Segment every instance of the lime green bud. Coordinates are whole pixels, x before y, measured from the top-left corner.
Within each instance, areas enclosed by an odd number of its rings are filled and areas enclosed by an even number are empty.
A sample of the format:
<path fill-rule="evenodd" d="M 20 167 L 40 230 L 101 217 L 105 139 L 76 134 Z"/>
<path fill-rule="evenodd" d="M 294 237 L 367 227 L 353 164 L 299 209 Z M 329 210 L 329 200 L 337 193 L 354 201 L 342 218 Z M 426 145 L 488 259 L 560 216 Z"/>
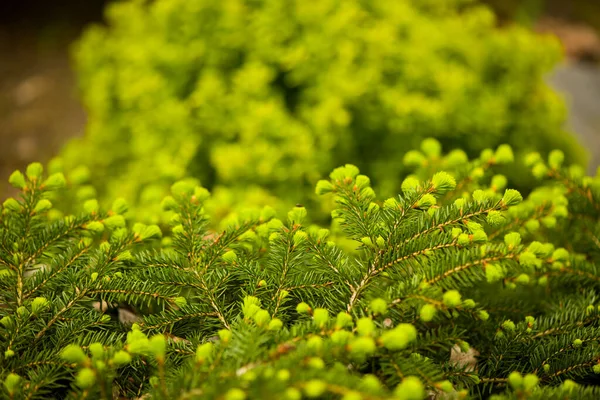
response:
<path fill-rule="evenodd" d="M 306 232 L 302 231 L 298 231 L 294 234 L 293 239 L 293 241 L 295 246 L 298 246 L 307 241 L 308 235 Z"/>
<path fill-rule="evenodd" d="M 375 342 L 371 337 L 367 337 L 363 336 L 364 337 L 359 337 L 351 341 L 349 345 L 349 349 L 351 354 L 355 356 L 367 356 L 372 354 L 376 351 L 376 346 Z"/>
<path fill-rule="evenodd" d="M 351 332 L 344 330 L 340 330 L 333 332 L 331 335 L 331 342 L 337 345 L 344 345 L 348 343 L 348 342 L 353 336 Z"/>
<path fill-rule="evenodd" d="M 479 189 L 474 191 L 472 196 L 475 201 L 475 202 L 480 203 L 484 203 L 484 202 L 489 200 L 490 198 L 490 196 L 484 191 Z"/>
<path fill-rule="evenodd" d="M 346 392 L 341 398 L 341 400 L 363 400 L 363 398 L 361 394 L 357 392 L 351 392 L 353 391 L 349 392 Z"/>
<path fill-rule="evenodd" d="M 300 400 L 302 399 L 302 395 L 300 391 L 296 388 L 290 387 L 285 390 L 284 395 L 285 400 Z"/>
<path fill-rule="evenodd" d="M 459 306 L 461 303 L 461 296 L 459 292 L 455 290 L 451 290 L 444 293 L 443 298 L 443 302 L 446 306 L 451 308 Z"/>
<path fill-rule="evenodd" d="M 281 381 L 287 381 L 289 380 L 291 375 L 288 369 L 282 369 L 277 372 L 277 379 Z"/>
<path fill-rule="evenodd" d="M 323 360 L 319 357 L 312 357 L 307 360 L 307 366 L 310 368 L 314 369 L 321 370 L 325 368 L 325 364 Z"/>
<path fill-rule="evenodd" d="M 367 374 L 363 376 L 361 383 L 361 387 L 365 389 L 365 391 L 370 392 L 374 392 L 374 393 L 380 390 L 381 390 L 382 385 L 378 378 L 375 376 L 371 374 Z"/>
<path fill-rule="evenodd" d="M 479 180 L 485 175 L 485 171 L 481 167 L 477 167 L 472 170 L 469 175 L 472 180 L 477 181 Z"/>
<path fill-rule="evenodd" d="M 34 208 L 34 212 L 37 213 L 42 213 L 47 211 L 51 209 L 52 208 L 52 204 L 49 200 L 45 199 L 41 199 L 43 200 L 39 200 Z"/>
<path fill-rule="evenodd" d="M 453 190 L 456 186 L 456 182 L 454 178 L 449 174 L 442 171 L 435 174 L 432 178 L 432 183 L 436 191 L 440 193 L 444 193 L 448 191 Z"/>
<path fill-rule="evenodd" d="M 528 391 L 532 390 L 538 385 L 539 379 L 535 374 L 527 374 L 523 379 L 523 385 L 524 389 Z"/>
<path fill-rule="evenodd" d="M 315 191 L 317 195 L 323 195 L 331 192 L 335 189 L 333 185 L 330 181 L 326 180 L 319 180 L 317 183 Z"/>
<path fill-rule="evenodd" d="M 451 393 L 454 389 L 454 388 L 451 382 L 447 380 L 443 380 L 445 381 L 441 381 L 435 384 L 435 386 L 439 388 L 443 391 L 447 393 Z"/>
<path fill-rule="evenodd" d="M 488 148 L 487 148 L 483 150 L 482 151 L 480 155 L 480 160 L 484 162 L 489 162 L 494 156 L 494 152 L 492 149 Z"/>
<path fill-rule="evenodd" d="M 509 332 L 513 332 L 516 328 L 516 326 L 514 322 L 510 320 L 507 320 L 502 323 L 502 328 L 507 331 Z"/>
<path fill-rule="evenodd" d="M 67 362 L 72 363 L 76 363 L 80 364 L 84 362 L 87 358 L 81 347 L 77 345 L 73 344 L 65 347 L 61 353 L 61 358 Z"/>
<path fill-rule="evenodd" d="M 374 247 L 372 240 L 368 237 L 363 237 L 361 240 L 361 241 L 365 246 L 370 247 Z"/>
<path fill-rule="evenodd" d="M 41 176 L 43 172 L 43 166 L 39 162 L 35 162 L 28 165 L 26 171 L 27 177 L 31 180 L 39 179 Z"/>
<path fill-rule="evenodd" d="M 410 192 L 415 190 L 419 187 L 420 183 L 418 179 L 416 177 L 412 176 L 407 176 L 404 180 L 401 185 L 401 188 L 404 193 Z"/>
<path fill-rule="evenodd" d="M 507 234 L 504 237 L 504 241 L 507 246 L 509 249 L 513 249 L 521 244 L 521 237 L 519 233 L 515 232 L 512 232 Z"/>
<path fill-rule="evenodd" d="M 303 302 L 300 302 L 296 307 L 296 311 L 300 314 L 307 314 L 311 312 L 312 310 L 312 309 L 307 303 Z"/>
<path fill-rule="evenodd" d="M 569 257 L 569 253 L 566 249 L 562 248 L 557 248 L 552 254 L 552 259 L 555 261 L 568 261 Z"/>
<path fill-rule="evenodd" d="M 417 207 L 423 208 L 427 208 L 432 206 L 436 204 L 436 199 L 433 195 L 428 193 L 429 194 L 424 194 L 417 202 Z"/>
<path fill-rule="evenodd" d="M 89 345 L 89 350 L 92 355 L 95 359 L 99 359 L 103 358 L 104 354 L 104 348 L 102 344 L 97 342 Z"/>
<path fill-rule="evenodd" d="M 525 285 L 529 284 L 530 280 L 530 279 L 529 275 L 525 274 L 521 274 L 516 278 L 516 282 L 520 284 Z"/>
<path fill-rule="evenodd" d="M 380 298 L 376 298 L 370 302 L 370 307 L 369 307 L 372 313 L 376 314 L 383 315 L 387 312 L 387 303 L 384 299 Z"/>
<path fill-rule="evenodd" d="M 520 372 L 514 371 L 509 374 L 508 379 L 509 384 L 510 384 L 513 389 L 521 389 L 523 386 L 523 376 L 519 373 Z"/>
<path fill-rule="evenodd" d="M 9 373 L 6 377 L 4 381 L 4 385 L 11 396 L 16 392 L 20 383 L 21 379 L 22 378 L 18 375 L 13 373 Z"/>
<path fill-rule="evenodd" d="M 600 364 L 597 364 L 593 366 L 593 372 L 596 374 L 600 374 Z"/>
<path fill-rule="evenodd" d="M 537 152 L 534 152 L 527 154 L 524 160 L 526 166 L 531 168 L 533 166 L 541 161 L 542 159 L 539 153 Z"/>
<path fill-rule="evenodd" d="M 394 198 L 388 198 L 388 199 L 384 201 L 383 206 L 384 209 L 388 209 L 392 210 L 397 209 L 399 205 L 398 201 Z"/>
<path fill-rule="evenodd" d="M 503 225 L 506 220 L 502 213 L 498 211 L 493 210 L 489 212 L 486 218 L 486 220 L 491 226 L 495 227 Z"/>
<path fill-rule="evenodd" d="M 2 324 L 5 328 L 9 329 L 13 326 L 14 322 L 10 316 L 5 316 L 1 319 L 0 320 L 0 324 Z"/>
<path fill-rule="evenodd" d="M 91 277 L 91 281 L 94 282 L 96 281 L 99 275 L 97 272 L 93 272 L 90 276 Z"/>
<path fill-rule="evenodd" d="M 504 164 L 511 163 L 514 161 L 514 155 L 512 149 L 509 145 L 505 144 L 503 144 L 498 147 L 495 153 L 495 159 L 496 163 L 500 164 Z"/>
<path fill-rule="evenodd" d="M 431 304 L 426 304 L 421 307 L 420 312 L 420 318 L 425 322 L 430 322 L 435 316 L 437 312 L 437 310 L 435 306 Z"/>
<path fill-rule="evenodd" d="M 211 342 L 207 342 L 202 344 L 197 347 L 196 354 L 195 358 L 197 363 L 203 363 L 211 359 L 214 347 L 213 343 Z"/>
<path fill-rule="evenodd" d="M 463 150 L 457 149 L 451 151 L 446 155 L 445 160 L 447 166 L 451 167 L 458 166 L 464 164 L 468 162 L 468 156 Z"/>
<path fill-rule="evenodd" d="M 503 175 L 496 175 L 492 177 L 491 183 L 490 185 L 492 190 L 497 191 L 503 190 L 506 187 L 507 183 L 507 178 Z"/>
<path fill-rule="evenodd" d="M 26 183 L 24 175 L 18 170 L 16 170 L 10 175 L 9 179 L 9 183 L 14 187 L 18 189 L 22 189 L 26 187 Z"/>
<path fill-rule="evenodd" d="M 166 348 L 167 344 L 166 339 L 163 334 L 159 334 L 154 336 L 149 339 L 149 350 L 154 354 L 157 359 L 164 359 L 166 355 Z"/>
<path fill-rule="evenodd" d="M 307 347 L 312 350 L 317 351 L 317 352 L 321 350 L 323 345 L 323 339 L 319 336 L 311 336 L 307 341 Z"/>
<path fill-rule="evenodd" d="M 226 344 L 230 342 L 232 335 L 231 331 L 226 329 L 222 329 L 218 331 L 218 335 L 220 339 L 221 343 Z"/>
<path fill-rule="evenodd" d="M 101 316 L 100 321 L 104 323 L 106 323 L 110 321 L 111 319 L 110 315 L 105 314 Z"/>
<path fill-rule="evenodd" d="M 487 321 L 489 318 L 489 314 L 488 312 L 484 310 L 480 310 L 478 313 L 478 317 L 483 321 Z"/>
<path fill-rule="evenodd" d="M 548 364 L 544 364 L 543 367 L 544 372 L 548 373 L 550 370 L 550 365 Z"/>
<path fill-rule="evenodd" d="M 126 223 L 124 217 L 121 215 L 114 215 L 104 219 L 102 222 L 108 228 L 112 230 L 125 227 Z"/>
<path fill-rule="evenodd" d="M 583 342 L 581 339 L 575 339 L 573 342 L 573 347 L 577 348 L 582 346 Z"/>
<path fill-rule="evenodd" d="M 162 200 L 161 205 L 162 209 L 166 211 L 176 210 L 178 206 L 178 204 L 176 200 L 171 196 L 167 196 Z"/>
<path fill-rule="evenodd" d="M 69 175 L 70 180 L 75 184 L 78 185 L 85 183 L 89 181 L 91 175 L 89 170 L 87 167 L 83 166 L 79 166 L 72 170 Z"/>
<path fill-rule="evenodd" d="M 475 307 L 476 305 L 475 301 L 472 299 L 467 299 L 463 301 L 462 306 L 466 309 L 471 309 Z"/>
<path fill-rule="evenodd" d="M 358 334 L 362 336 L 368 336 L 372 335 L 375 331 L 375 325 L 372 320 L 372 319 L 367 317 L 363 317 L 358 320 L 356 324 Z"/>
<path fill-rule="evenodd" d="M 384 249 L 386 245 L 386 241 L 385 240 L 382 236 L 378 236 L 376 240 L 377 247 L 381 249 Z"/>
<path fill-rule="evenodd" d="M 6 359 L 13 357 L 15 354 L 15 352 L 11 349 L 7 349 L 6 351 L 5 349 L 4 355 Z"/>
<path fill-rule="evenodd" d="M 226 262 L 232 263 L 238 260 L 236 253 L 232 250 L 229 250 L 222 255 L 222 259 Z"/>
<path fill-rule="evenodd" d="M 171 186 L 171 193 L 173 197 L 181 200 L 187 198 L 191 197 L 194 193 L 195 186 L 196 186 L 194 182 L 190 180 L 182 180 L 175 183 Z"/>
<path fill-rule="evenodd" d="M 290 211 L 288 213 L 288 219 L 289 221 L 292 225 L 297 224 L 302 224 L 305 219 L 307 215 L 307 210 L 303 207 L 295 207 Z"/>
<path fill-rule="evenodd" d="M 426 396 L 425 387 L 419 378 L 414 376 L 406 376 L 402 381 L 395 389 L 394 392 L 395 398 L 402 400 L 423 400 Z"/>
<path fill-rule="evenodd" d="M 229 390 L 228 390 L 226 394 L 225 395 L 225 400 L 245 400 L 247 397 L 246 393 L 241 389 L 237 388 L 233 388 Z"/>
<path fill-rule="evenodd" d="M 63 188 L 66 186 L 66 180 L 63 174 L 59 172 L 51 175 L 44 181 L 43 186 L 48 189 L 51 190 L 55 190 Z"/>
<path fill-rule="evenodd" d="M 82 389 L 86 389 L 91 387 L 95 384 L 96 380 L 96 376 L 93 370 L 89 368 L 83 368 L 77 373 L 75 381 L 76 385 Z"/>
<path fill-rule="evenodd" d="M 104 230 L 104 226 L 101 222 L 97 221 L 91 221 L 85 225 L 85 229 L 95 234 L 98 234 L 103 232 Z"/>
<path fill-rule="evenodd" d="M 511 189 L 507 189 L 504 194 L 503 198 L 502 199 L 502 203 L 506 206 L 513 206 L 518 204 L 521 203 L 523 199 L 521 195 L 517 190 Z"/>
<path fill-rule="evenodd" d="M 548 163 L 551 168 L 555 169 L 559 169 L 564 161 L 565 155 L 564 157 L 564 153 L 560 150 L 555 150 L 551 151 L 548 157 Z"/>
<path fill-rule="evenodd" d="M 441 154 L 442 149 L 441 145 L 439 141 L 433 138 L 425 138 L 421 143 L 421 149 L 424 154 L 429 157 L 439 157 Z"/>
<path fill-rule="evenodd" d="M 553 216 L 546 216 L 541 219 L 542 224 L 546 227 L 552 229 L 550 228 L 554 228 L 556 226 L 557 222 L 556 218 Z"/>
<path fill-rule="evenodd" d="M 204 202 L 210 197 L 210 193 L 206 188 L 198 186 L 197 185 L 194 189 L 193 196 L 193 200 L 194 200 L 199 203 L 203 203 Z"/>
<path fill-rule="evenodd" d="M 542 162 L 535 164 L 532 170 L 532 174 L 533 174 L 535 178 L 540 179 L 544 178 L 548 173 L 548 169 Z"/>
<path fill-rule="evenodd" d="M 266 310 L 260 309 L 252 317 L 255 322 L 258 326 L 263 326 L 269 323 L 271 319 L 271 317 L 268 311 Z"/>
<path fill-rule="evenodd" d="M 269 323 L 267 329 L 270 331 L 279 331 L 283 326 L 281 319 L 277 318 L 273 318 Z"/>
<path fill-rule="evenodd" d="M 128 261 L 133 260 L 133 256 L 129 250 L 125 250 L 117 255 L 116 260 L 119 261 Z"/>
<path fill-rule="evenodd" d="M 337 314 L 336 321 L 336 328 L 341 329 L 346 327 L 350 327 L 353 325 L 353 321 L 351 316 L 347 313 L 345 312 L 341 312 Z"/>
<path fill-rule="evenodd" d="M 329 319 L 329 314 L 327 310 L 322 308 L 318 308 L 314 310 L 313 315 L 313 320 L 314 324 L 320 328 L 323 328 L 328 321 Z"/>
<path fill-rule="evenodd" d="M 43 297 L 36 297 L 32 302 L 31 306 L 32 314 L 36 314 L 42 311 L 49 306 L 49 303 L 47 299 Z"/>
<path fill-rule="evenodd" d="M 319 397 L 323 395 L 327 388 L 326 383 L 320 380 L 314 379 L 307 382 L 304 387 L 304 391 L 306 396 L 310 398 L 315 398 Z"/>
<path fill-rule="evenodd" d="M 461 246 L 466 246 L 470 244 L 471 244 L 471 239 L 469 235 L 465 233 L 462 233 L 458 235 L 457 243 Z"/>
<path fill-rule="evenodd" d="M 7 198 L 3 203 L 3 208 L 8 211 L 17 212 L 21 210 L 21 206 L 18 201 L 13 198 Z"/>
<path fill-rule="evenodd" d="M 381 336 L 381 341 L 384 346 L 388 349 L 393 351 L 396 350 L 400 350 L 406 348 L 410 342 L 416 340 L 417 334 L 416 328 L 412 325 L 408 324 L 400 324 L 395 328 L 389 331 L 384 332 Z"/>
<path fill-rule="evenodd" d="M 410 167 L 411 166 L 418 166 L 422 165 L 425 161 L 426 160 L 424 155 L 420 152 L 416 150 L 411 150 L 406 153 L 405 154 L 403 158 L 403 164 Z"/>

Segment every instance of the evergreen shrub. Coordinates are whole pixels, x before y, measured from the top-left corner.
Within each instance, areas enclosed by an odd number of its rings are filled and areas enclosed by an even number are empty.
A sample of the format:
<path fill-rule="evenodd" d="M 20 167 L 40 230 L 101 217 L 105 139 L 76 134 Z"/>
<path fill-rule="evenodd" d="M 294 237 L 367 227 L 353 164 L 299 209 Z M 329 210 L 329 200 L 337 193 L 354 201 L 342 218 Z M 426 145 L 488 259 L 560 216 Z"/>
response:
<path fill-rule="evenodd" d="M 402 194 L 384 200 L 377 198 L 369 179 L 351 164 L 336 169 L 317 185 L 317 194 L 334 197 L 337 232 L 306 224 L 307 208 L 295 207 L 279 220 L 271 208 L 230 217 L 223 232 L 210 232 L 203 205 L 210 193 L 186 180 L 175 183 L 161 205 L 171 213 L 171 227 L 163 238 L 160 227 L 129 222 L 126 202 L 118 199 L 107 212 L 94 199 L 85 201 L 79 214 L 63 216 L 52 207 L 57 191 L 70 182 L 58 171 L 45 178 L 40 163 L 11 174 L 10 183 L 21 190 L 20 199 L 7 198 L 0 213 L 0 375 L 3 397 L 12 399 L 87 398 L 219 399 L 400 399 L 453 398 L 536 399 L 597 398 L 600 367 L 600 302 L 598 298 L 600 247 L 600 176 L 585 177 L 580 167 L 563 167 L 563 152 L 552 152 L 547 159 L 533 153 L 525 160 L 541 183 L 525 200 L 494 168 L 511 159 L 511 148 L 504 146 L 468 162 L 452 153 L 429 158 L 402 181 Z M 355 244 L 350 252 L 342 249 L 333 233 Z M 137 315 L 127 324 L 119 316 L 126 307 Z"/>
<path fill-rule="evenodd" d="M 553 38 L 541 37 L 515 26 L 499 29 L 490 9 L 467 0 L 342 0 L 321 0 L 317 3 L 303 0 L 180 0 L 130 1 L 112 3 L 106 12 L 107 25 L 89 28 L 75 49 L 75 58 L 83 100 L 90 119 L 84 139 L 73 142 L 63 153 L 68 166 L 87 165 L 103 200 L 123 196 L 146 212 L 140 219 L 158 215 L 150 206 L 157 203 L 174 181 L 191 175 L 216 194 L 216 214 L 225 215 L 243 199 L 245 204 L 274 205 L 277 198 L 287 207 L 297 203 L 309 205 L 314 182 L 337 166 L 351 162 L 374 179 L 380 192 L 393 196 L 406 171 L 398 158 L 429 136 L 439 139 L 446 151 L 461 148 L 471 157 L 506 142 L 519 154 L 535 150 L 544 156 L 555 147 L 563 150 L 569 162 L 585 162 L 586 154 L 561 128 L 565 120 L 564 103 L 541 79 L 560 57 L 560 48 Z M 509 178 L 520 189 L 526 189 L 531 182 L 514 167 Z"/>

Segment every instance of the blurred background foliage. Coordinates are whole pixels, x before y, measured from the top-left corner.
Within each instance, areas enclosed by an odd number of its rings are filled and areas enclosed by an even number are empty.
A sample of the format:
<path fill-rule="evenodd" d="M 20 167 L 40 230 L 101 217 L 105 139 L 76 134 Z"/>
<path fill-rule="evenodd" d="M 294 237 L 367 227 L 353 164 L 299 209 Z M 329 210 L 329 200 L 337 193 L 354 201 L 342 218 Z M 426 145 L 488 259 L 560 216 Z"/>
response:
<path fill-rule="evenodd" d="M 545 153 L 554 148 L 563 148 L 569 159 L 585 165 L 587 154 L 563 128 L 567 112 L 563 101 L 542 79 L 562 57 L 557 39 L 532 33 L 530 28 L 545 12 L 558 6 L 556 1 L 527 0 L 523 1 L 488 0 L 500 19 L 485 5 L 467 0 L 404 0 L 398 1 L 324 0 L 317 3 L 289 0 L 159 0 L 117 2 L 108 6 L 104 23 L 87 28 L 73 50 L 81 97 L 88 119 L 84 136 L 68 144 L 62 153 L 66 166 L 87 165 L 98 194 L 86 188 L 81 195 L 110 199 L 123 195 L 135 204 L 156 204 L 172 181 L 190 174 L 215 193 L 212 212 L 224 215 L 237 206 L 272 204 L 279 198 L 282 206 L 313 201 L 308 195 L 314 182 L 340 163 L 353 162 L 374 179 L 375 187 L 386 196 L 396 192 L 404 173 L 402 155 L 430 135 L 439 139 L 446 151 L 461 147 L 472 157 L 486 148 L 509 142 L 518 152 L 533 150 Z M 71 38 L 85 23 L 96 18 L 104 3 L 100 0 L 66 8 L 69 12 L 57 12 L 56 7 L 40 6 L 37 16 L 55 21 L 55 25 L 32 22 L 40 38 Z M 584 15 L 594 23 L 588 1 L 581 1 L 581 7 L 568 6 L 570 15 Z M 526 190 L 528 183 L 518 171 L 504 171 L 518 188 Z M 146 206 L 147 214 L 139 217 L 150 218 L 156 211 Z M 13 5 L 13 14 L 19 14 L 18 6 Z"/>

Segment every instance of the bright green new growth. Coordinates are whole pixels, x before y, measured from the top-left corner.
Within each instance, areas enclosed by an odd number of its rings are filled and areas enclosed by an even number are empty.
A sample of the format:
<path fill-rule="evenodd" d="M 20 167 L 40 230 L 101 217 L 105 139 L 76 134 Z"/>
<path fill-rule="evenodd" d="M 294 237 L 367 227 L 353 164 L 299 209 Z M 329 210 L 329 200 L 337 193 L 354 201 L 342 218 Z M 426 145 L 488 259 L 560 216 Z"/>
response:
<path fill-rule="evenodd" d="M 394 199 L 380 200 L 353 164 L 334 169 L 325 191 L 336 203 L 331 231 L 306 224 L 311 209 L 296 206 L 281 221 L 268 209 L 229 216 L 222 231 L 211 231 L 204 207 L 208 192 L 186 181 L 173 185 L 168 203 L 172 227 L 161 229 L 128 221 L 106 222 L 127 208 L 120 202 L 107 212 L 89 201 L 76 216 L 33 212 L 41 200 L 58 196 L 45 185 L 39 166 L 28 168 L 21 196 L 4 206 L 0 214 L 0 304 L 0 365 L 3 397 L 43 399 L 51 396 L 79 398 L 138 398 L 147 394 L 156 399 L 190 398 L 201 392 L 205 399 L 302 398 L 424 399 L 429 394 L 481 398 L 492 394 L 498 399 L 596 398 L 600 393 L 589 384 L 597 379 L 598 363 L 598 232 L 600 228 L 600 177 L 584 177 L 571 168 L 553 167 L 537 159 L 548 171 L 544 181 L 523 200 L 519 193 L 500 185 L 488 153 L 453 168 L 447 163 L 453 156 L 441 154 L 433 141 L 427 141 L 423 157 L 429 164 L 446 163 L 445 172 L 428 173 L 422 166 L 415 169 L 410 187 Z M 121 313 L 125 306 L 136 313 L 135 321 L 123 322 L 110 314 Z M 529 222 L 554 216 L 556 225 L 529 229 Z M 435 198 L 431 205 L 424 208 L 422 198 Z"/>
<path fill-rule="evenodd" d="M 154 206 L 163 197 L 170 183 L 189 174 L 214 191 L 214 199 L 206 205 L 219 220 L 233 208 L 249 205 L 309 204 L 312 184 L 336 166 L 352 161 L 376 182 L 383 195 L 393 195 L 406 168 L 399 161 L 406 152 L 406 165 L 422 166 L 426 159 L 440 157 L 442 148 L 454 150 L 447 161 L 455 166 L 486 149 L 486 163 L 510 163 L 515 154 L 534 149 L 546 155 L 553 148 L 562 148 L 568 162 L 586 159 L 581 149 L 560 129 L 566 116 L 563 103 L 541 79 L 561 55 L 557 42 L 515 26 L 498 29 L 491 10 L 467 0 L 444 0 L 442 5 L 430 0 L 319 0 L 318 7 L 304 0 L 162 0 L 147 2 L 130 0 L 111 4 L 107 11 L 107 26 L 89 28 L 75 50 L 80 85 L 89 120 L 86 137 L 71 144 L 64 153 L 65 165 L 87 165 L 90 169 L 73 171 L 73 179 L 86 184 L 90 178 L 99 189 L 99 199 L 108 200 L 123 195 L 135 206 L 137 217 L 156 223 L 159 217 Z M 531 180 L 514 168 L 508 170 L 512 183 L 522 187 Z M 440 141 L 425 141 L 421 151 L 408 152 L 430 135 Z M 319 194 L 331 189 L 325 182 L 316 187 Z M 512 146 L 490 151 L 505 142 Z M 78 194 L 86 197 L 88 188 Z"/>

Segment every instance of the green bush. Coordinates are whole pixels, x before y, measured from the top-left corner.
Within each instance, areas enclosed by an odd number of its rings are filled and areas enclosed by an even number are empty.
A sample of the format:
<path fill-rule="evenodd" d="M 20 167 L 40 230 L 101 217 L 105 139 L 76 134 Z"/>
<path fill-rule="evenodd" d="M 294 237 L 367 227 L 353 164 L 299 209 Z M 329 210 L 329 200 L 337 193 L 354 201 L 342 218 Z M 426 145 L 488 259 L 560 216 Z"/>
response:
<path fill-rule="evenodd" d="M 484 149 L 508 142 L 518 154 L 534 149 L 544 155 L 554 148 L 563 148 L 569 161 L 584 162 L 586 154 L 561 128 L 566 117 L 562 100 L 541 80 L 561 55 L 556 40 L 535 35 L 519 27 L 497 28 L 492 12 L 467 0 L 424 1 L 420 0 L 323 0 L 316 3 L 299 0 L 161 0 L 116 2 L 107 9 L 107 25 L 89 28 L 75 50 L 78 75 L 89 120 L 86 137 L 69 145 L 64 154 L 68 166 L 87 165 L 103 199 L 123 196 L 144 210 L 161 198 L 172 181 L 192 175 L 216 194 L 221 214 L 241 202 L 273 205 L 272 195 L 287 205 L 310 202 L 309 189 L 318 178 L 335 167 L 351 161 L 376 180 L 378 190 L 388 195 L 396 192 L 405 168 L 398 160 L 426 137 L 438 138 L 446 151 L 459 147 L 475 157 Z M 523 189 L 531 182 L 513 170 L 507 172 L 517 187 Z"/>
<path fill-rule="evenodd" d="M 509 162 L 507 147 L 501 147 L 494 153 L 458 163 L 456 153 L 431 157 L 402 182 L 402 195 L 380 201 L 367 178 L 353 164 L 338 168 L 316 185 L 319 195 L 333 196 L 337 205 L 333 215 L 344 239 L 353 243 L 352 251 L 344 251 L 329 230 L 306 224 L 307 209 L 295 206 L 282 221 L 270 209 L 229 218 L 227 227 L 220 233 L 210 232 L 203 205 L 210 193 L 186 180 L 175 183 L 161 205 L 171 213 L 171 227 L 159 246 L 160 228 L 128 222 L 126 202 L 118 200 L 105 212 L 94 199 L 85 201 L 78 216 L 60 216 L 51 205 L 57 191 L 70 182 L 58 171 L 45 178 L 40 163 L 10 176 L 10 183 L 21 190 L 20 199 L 7 198 L 0 214 L 0 374 L 2 397 L 14 399 L 81 398 L 223 399 L 423 399 L 430 396 L 454 398 L 535 399 L 597 399 L 600 367 L 600 303 L 598 299 L 600 248 L 600 176 L 586 178 L 578 167 L 562 168 L 563 153 L 553 151 L 546 162 L 537 153 L 526 157 L 534 175 L 543 181 L 524 202 L 518 191 L 506 189 L 507 179 L 495 173 L 499 161 Z M 136 313 L 137 322 L 127 325 L 110 312 L 120 312 L 126 306 Z M 447 172 L 439 172 L 433 164 L 444 165 Z"/>

